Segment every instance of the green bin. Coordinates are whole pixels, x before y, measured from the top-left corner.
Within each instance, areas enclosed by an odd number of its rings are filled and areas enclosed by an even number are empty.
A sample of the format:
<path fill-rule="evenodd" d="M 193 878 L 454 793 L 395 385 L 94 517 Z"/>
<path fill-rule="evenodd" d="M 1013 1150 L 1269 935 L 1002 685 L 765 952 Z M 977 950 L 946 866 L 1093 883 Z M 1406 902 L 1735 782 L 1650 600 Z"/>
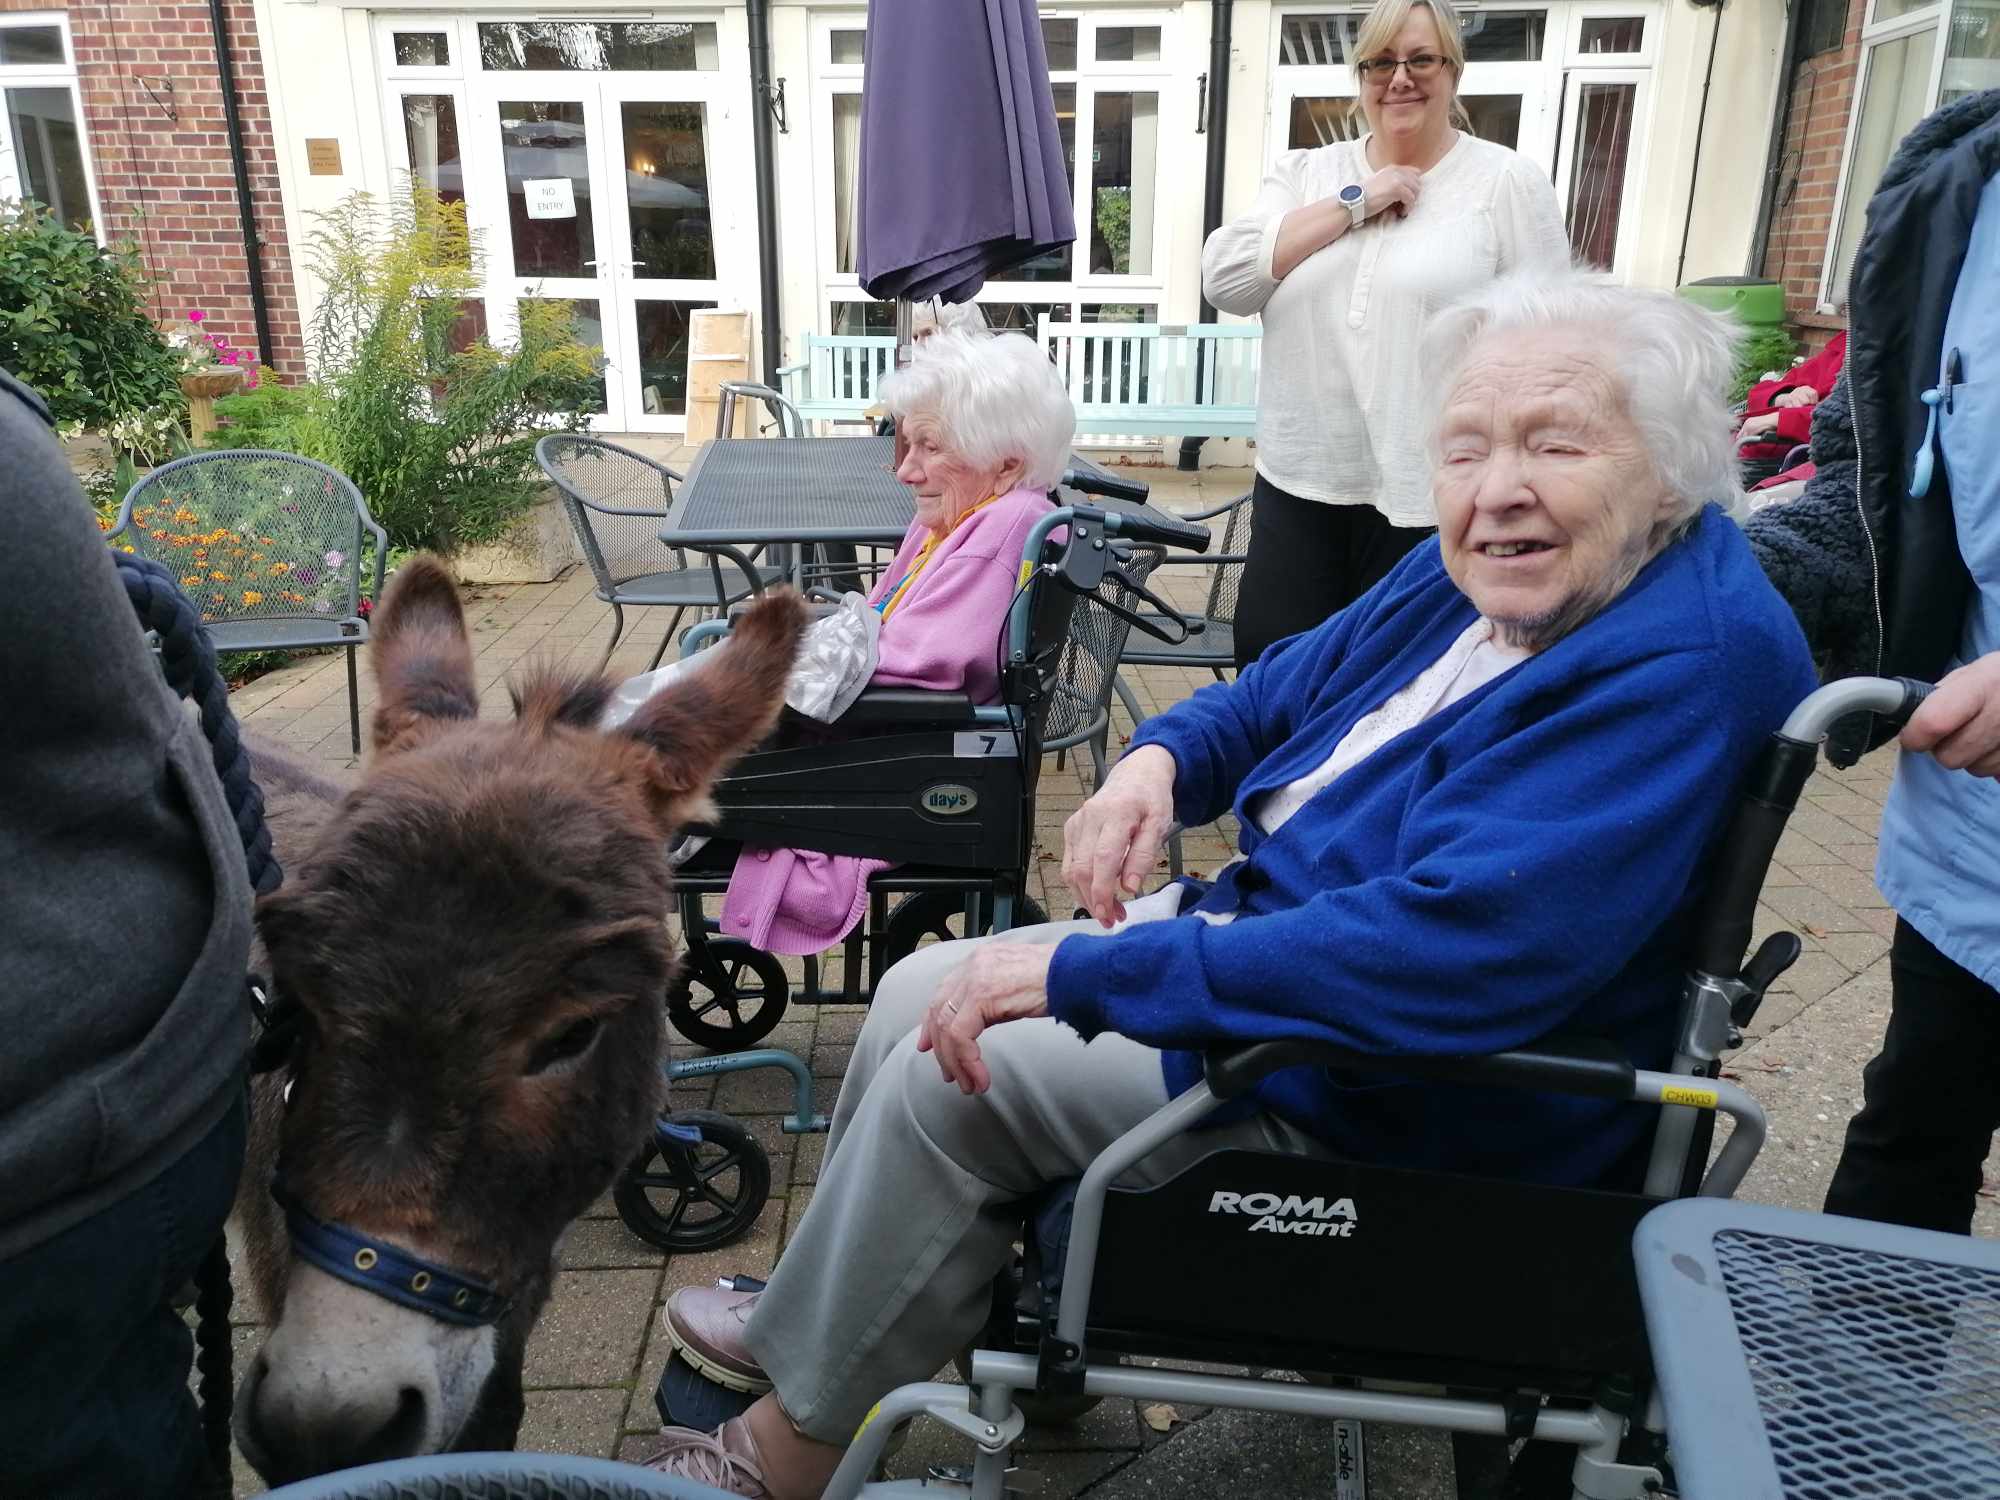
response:
<path fill-rule="evenodd" d="M 1778 282 L 1762 278 L 1721 276 L 1698 279 L 1679 288 L 1679 295 L 1701 306 L 1717 311 L 1733 311 L 1740 323 L 1750 328 L 1781 326 L 1785 321 L 1785 306 L 1782 288 Z"/>

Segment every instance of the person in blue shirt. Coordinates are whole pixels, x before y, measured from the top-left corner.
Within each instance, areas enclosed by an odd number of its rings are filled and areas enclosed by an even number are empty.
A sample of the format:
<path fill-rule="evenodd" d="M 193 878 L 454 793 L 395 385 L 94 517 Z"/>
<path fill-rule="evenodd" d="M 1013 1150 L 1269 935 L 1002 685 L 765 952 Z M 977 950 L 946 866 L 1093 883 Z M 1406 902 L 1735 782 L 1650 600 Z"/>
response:
<path fill-rule="evenodd" d="M 1501 282 L 1435 318 L 1424 337 L 1439 533 L 1348 609 L 1147 723 L 1101 789 L 1066 825 L 1064 873 L 1093 918 L 923 949 L 885 975 L 852 1055 L 814 1198 L 763 1293 L 684 1289 L 664 1310 L 670 1338 L 690 1363 L 759 1399 L 716 1433 L 670 1428 L 654 1466 L 746 1496 L 816 1496 L 872 1403 L 901 1382 L 928 1377 L 979 1330 L 1019 1227 L 1004 1208 L 1067 1176 L 1197 1078 L 1202 1048 L 1269 1037 L 1311 1037 L 1386 1056 L 1486 1053 L 1569 1031 L 1614 1038 L 1642 1066 L 1668 1062 L 1701 866 L 1758 748 L 1816 681 L 1802 634 L 1716 497 L 1734 493 L 1726 391 L 1733 343 L 1725 322 L 1675 298 L 1571 274 Z M 1652 1111 L 1611 1101 L 1402 1083 L 1350 1088 L 1320 1068 L 1274 1075 L 1245 1106 L 1147 1159 L 1138 1174 L 1157 1181 L 1210 1149 L 1239 1144 L 1564 1184 L 1637 1183 Z M 1203 823 L 1234 807 L 1243 855 L 1208 886 L 1176 885 L 1138 899 L 1170 820 Z"/>
<path fill-rule="evenodd" d="M 1964 1234 L 1971 1226 L 1984 1163 L 2000 1123 L 2000 766 L 2000 313 L 2000 89 L 1966 96 L 1919 123 L 1899 146 L 1871 200 L 1852 270 L 1848 371 L 1816 412 L 1811 435 L 1817 471 L 1800 498 L 1759 512 L 1745 526 L 1751 545 L 1827 665 L 1827 675 L 1889 674 L 1938 682 L 1937 690 L 1905 727 L 1881 829 L 1876 881 L 1898 918 L 1889 956 L 1893 1003 L 1881 1050 L 1864 1072 L 1864 1106 L 1852 1121 L 1824 1204 L 1828 1212 Z M 1830 739 L 1829 756 L 1843 766 L 1886 737 L 1862 725 Z"/>

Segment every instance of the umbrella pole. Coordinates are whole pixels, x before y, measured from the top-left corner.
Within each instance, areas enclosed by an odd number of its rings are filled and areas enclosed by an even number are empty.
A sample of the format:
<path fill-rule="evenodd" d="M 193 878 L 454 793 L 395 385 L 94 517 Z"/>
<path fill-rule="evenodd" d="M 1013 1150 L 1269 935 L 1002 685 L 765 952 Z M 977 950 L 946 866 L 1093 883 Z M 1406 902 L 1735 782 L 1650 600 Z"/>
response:
<path fill-rule="evenodd" d="M 914 323 L 915 303 L 899 297 L 896 301 L 896 335 L 895 368 L 900 371 L 912 362 L 914 349 Z M 893 461 L 896 468 L 900 469 L 906 453 L 905 441 L 898 423 L 894 435 Z"/>

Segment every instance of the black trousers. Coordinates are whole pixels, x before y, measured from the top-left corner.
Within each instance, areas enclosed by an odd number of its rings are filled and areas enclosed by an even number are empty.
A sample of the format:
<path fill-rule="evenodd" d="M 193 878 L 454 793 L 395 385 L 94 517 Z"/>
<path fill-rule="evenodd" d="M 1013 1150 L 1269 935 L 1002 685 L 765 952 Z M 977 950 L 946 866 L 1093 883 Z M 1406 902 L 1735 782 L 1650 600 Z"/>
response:
<path fill-rule="evenodd" d="M 177 1500 L 197 1493 L 208 1471 L 198 1411 L 189 1387 L 194 1338 L 171 1301 L 218 1238 L 235 1194 L 246 1140 L 246 1098 L 240 1094 L 219 1123 L 189 1151 L 132 1194 L 0 1267 L 0 1455 L 6 1455 L 0 1496 L 61 1496 L 65 1500 Z"/>
<path fill-rule="evenodd" d="M 1395 527 L 1369 504 L 1326 504 L 1300 498 L 1274 486 L 1259 473 L 1253 488 L 1253 521 L 1235 621 L 1235 656 L 1239 671 L 1275 641 L 1311 629 L 1358 598 L 1385 576 L 1406 553 L 1435 532 L 1435 527 Z"/>
<path fill-rule="evenodd" d="M 1864 1106 L 1851 1123 L 1824 1207 L 1828 1213 L 1962 1234 L 1969 1232 L 1985 1159 L 2000 1123 L 2000 993 L 1942 954 L 1913 927 L 1899 919 L 1890 954 L 1892 985 L 1891 1015 L 1880 1052 L 1864 1070 Z"/>

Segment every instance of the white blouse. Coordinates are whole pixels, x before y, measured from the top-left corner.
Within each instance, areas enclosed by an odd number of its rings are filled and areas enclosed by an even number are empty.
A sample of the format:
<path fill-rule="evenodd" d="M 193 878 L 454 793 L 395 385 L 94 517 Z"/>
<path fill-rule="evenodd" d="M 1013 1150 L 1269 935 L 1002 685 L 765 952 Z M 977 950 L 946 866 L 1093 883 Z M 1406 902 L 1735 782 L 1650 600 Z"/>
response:
<path fill-rule="evenodd" d="M 1539 169 L 1514 151 L 1461 132 L 1456 143 L 1424 176 L 1417 204 L 1403 219 L 1385 211 L 1312 254 L 1280 282 L 1271 273 L 1279 227 L 1286 214 L 1369 178 L 1364 138 L 1280 156 L 1249 211 L 1210 235 L 1203 253 L 1203 285 L 1213 306 L 1236 315 L 1261 314 L 1264 325 L 1256 468 L 1272 485 L 1303 498 L 1325 503 L 1374 504 L 1393 525 L 1436 525 L 1420 417 L 1424 406 L 1417 356 L 1421 330 L 1429 315 L 1452 299 L 1516 268 L 1567 266 L 1571 251 L 1554 189 Z"/>

